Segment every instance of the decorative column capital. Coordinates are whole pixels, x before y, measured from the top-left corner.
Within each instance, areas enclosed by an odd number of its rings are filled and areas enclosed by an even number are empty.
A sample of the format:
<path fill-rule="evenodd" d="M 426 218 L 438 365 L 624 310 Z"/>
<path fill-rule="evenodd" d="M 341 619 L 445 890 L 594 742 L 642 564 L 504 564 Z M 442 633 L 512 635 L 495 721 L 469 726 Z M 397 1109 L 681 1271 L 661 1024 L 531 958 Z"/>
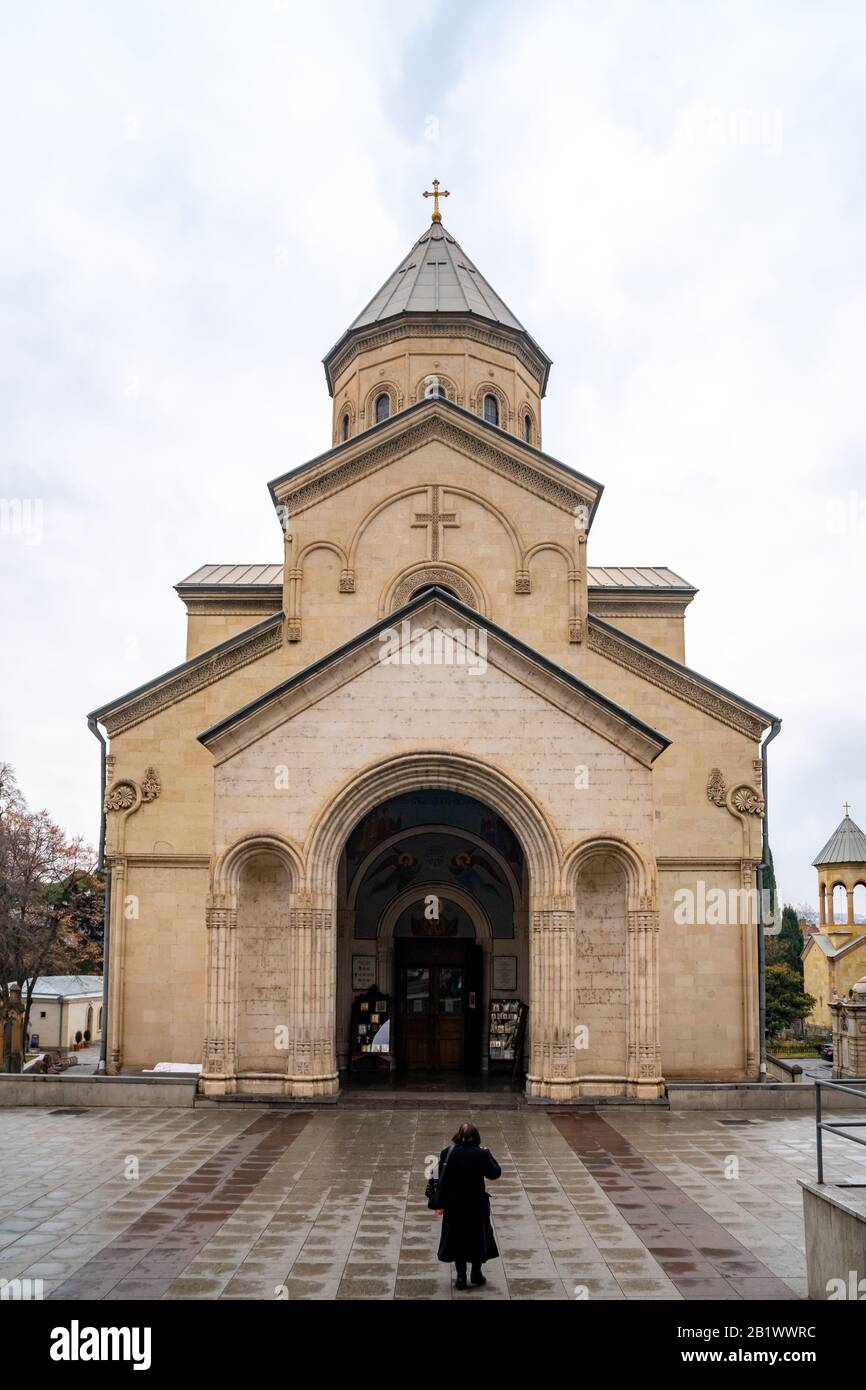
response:
<path fill-rule="evenodd" d="M 629 910 L 627 914 L 627 924 L 629 932 L 658 932 L 660 925 L 660 915 L 657 909 L 640 908 Z"/>

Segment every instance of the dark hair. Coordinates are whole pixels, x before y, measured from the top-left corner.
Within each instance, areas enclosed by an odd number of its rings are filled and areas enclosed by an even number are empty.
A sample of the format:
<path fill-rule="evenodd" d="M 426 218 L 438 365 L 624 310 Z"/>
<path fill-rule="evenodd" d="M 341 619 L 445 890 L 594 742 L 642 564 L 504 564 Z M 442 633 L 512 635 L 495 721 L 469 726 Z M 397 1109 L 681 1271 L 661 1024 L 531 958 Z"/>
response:
<path fill-rule="evenodd" d="M 459 1127 L 452 1140 L 454 1144 L 470 1146 L 480 1146 L 480 1135 L 478 1130 L 474 1125 L 469 1122 L 464 1122 Z"/>

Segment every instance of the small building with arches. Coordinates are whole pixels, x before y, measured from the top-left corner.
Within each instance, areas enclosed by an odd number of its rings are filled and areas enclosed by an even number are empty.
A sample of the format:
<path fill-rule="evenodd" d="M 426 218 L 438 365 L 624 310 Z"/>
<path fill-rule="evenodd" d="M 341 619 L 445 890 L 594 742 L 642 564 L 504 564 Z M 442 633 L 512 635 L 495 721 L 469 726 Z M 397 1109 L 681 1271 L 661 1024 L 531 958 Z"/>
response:
<path fill-rule="evenodd" d="M 866 972 L 866 836 L 852 818 L 846 802 L 844 816 L 813 862 L 818 874 L 819 910 L 819 930 L 810 937 L 803 950 L 804 988 L 816 1001 L 807 1021 L 814 1026 L 829 1028 L 832 1024 L 831 1004 L 837 999 L 846 998 L 851 988 Z"/>

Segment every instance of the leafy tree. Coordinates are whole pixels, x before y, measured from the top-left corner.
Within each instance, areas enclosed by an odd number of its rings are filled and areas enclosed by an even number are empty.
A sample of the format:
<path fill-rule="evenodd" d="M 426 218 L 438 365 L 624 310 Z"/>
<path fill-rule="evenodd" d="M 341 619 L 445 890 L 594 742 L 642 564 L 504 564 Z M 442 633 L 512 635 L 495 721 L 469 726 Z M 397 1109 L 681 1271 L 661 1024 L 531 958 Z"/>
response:
<path fill-rule="evenodd" d="M 788 964 L 771 964 L 766 969 L 766 1025 L 768 1035 L 773 1036 L 790 1026 L 795 1020 L 806 1017 L 814 1007 L 815 999 L 804 992 L 801 975 Z"/>

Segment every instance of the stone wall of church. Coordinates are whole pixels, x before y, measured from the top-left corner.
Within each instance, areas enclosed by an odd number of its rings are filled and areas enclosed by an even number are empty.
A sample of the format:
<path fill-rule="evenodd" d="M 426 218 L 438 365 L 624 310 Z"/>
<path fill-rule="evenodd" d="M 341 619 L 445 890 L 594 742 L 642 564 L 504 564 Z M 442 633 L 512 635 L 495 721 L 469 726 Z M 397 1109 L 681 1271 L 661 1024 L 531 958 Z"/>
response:
<path fill-rule="evenodd" d="M 576 945 L 575 1017 L 578 1028 L 587 1030 L 574 1038 L 578 1061 L 577 1074 L 593 1076 L 624 1076 L 626 1069 L 627 1004 L 627 969 L 626 886 L 621 867 L 610 857 L 597 857 L 584 867 L 577 882 L 577 922 Z"/>
<path fill-rule="evenodd" d="M 205 1031 L 205 991 L 207 946 L 204 908 L 208 887 L 207 860 L 201 866 L 134 862 L 128 866 L 125 880 L 114 885 L 122 892 L 127 906 L 123 937 L 112 941 L 111 973 L 122 974 L 122 1002 L 123 1067 L 131 1071 L 154 1066 L 158 1061 L 200 1062 Z M 109 1032 L 109 1046 L 112 1051 L 118 1039 Z"/>
<path fill-rule="evenodd" d="M 738 867 L 727 870 L 711 863 L 660 872 L 660 902 L 659 981 L 662 1064 L 666 1079 L 720 1081 L 740 1080 L 745 1074 L 756 1080 L 759 1060 L 757 1030 L 757 933 L 749 918 L 749 902 L 739 893 L 744 884 Z"/>
<path fill-rule="evenodd" d="M 237 1070 L 272 1072 L 285 1068 L 288 1042 L 286 1030 L 289 1022 L 289 952 L 288 948 L 289 884 L 285 871 L 279 861 L 263 856 L 246 865 L 241 875 L 238 896 L 237 941 Z"/>

